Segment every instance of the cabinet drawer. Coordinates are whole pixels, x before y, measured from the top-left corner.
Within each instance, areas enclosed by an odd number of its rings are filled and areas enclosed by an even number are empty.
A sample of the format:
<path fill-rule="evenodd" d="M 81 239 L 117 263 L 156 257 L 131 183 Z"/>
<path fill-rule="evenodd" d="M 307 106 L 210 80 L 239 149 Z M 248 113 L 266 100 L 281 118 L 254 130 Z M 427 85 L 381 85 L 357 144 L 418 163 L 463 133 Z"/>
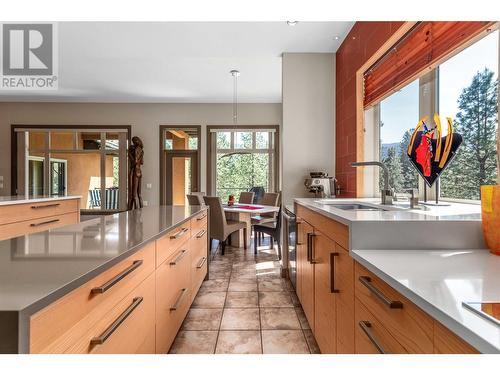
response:
<path fill-rule="evenodd" d="M 207 273 L 208 267 L 208 258 L 206 246 L 200 246 L 196 246 L 190 249 L 191 253 L 191 303 L 195 299 L 196 294 L 204 280 Z"/>
<path fill-rule="evenodd" d="M 0 227 L 0 240 L 11 238 L 56 228 L 68 225 L 79 223 L 79 212 L 73 212 L 65 214 L 29 220 L 2 225 Z"/>
<path fill-rule="evenodd" d="M 434 320 L 434 353 L 439 354 L 479 354 L 478 351 L 438 322 Z"/>
<path fill-rule="evenodd" d="M 0 225 L 17 222 L 42 218 L 52 216 L 60 215 L 73 212 L 78 212 L 79 208 L 79 199 L 70 199 L 68 200 L 48 201 L 42 202 L 21 204 L 9 205 L 0 207 Z"/>
<path fill-rule="evenodd" d="M 355 320 L 356 324 L 355 343 L 355 354 L 404 354 L 408 353 L 405 349 L 389 332 L 361 302 L 356 297 L 355 302 Z"/>
<path fill-rule="evenodd" d="M 189 249 L 181 249 L 160 266 L 156 272 L 156 353 L 167 353 L 188 310 L 191 302 L 191 278 L 190 274 L 191 270 L 191 259 Z"/>
<path fill-rule="evenodd" d="M 355 268 L 355 295 L 372 314 L 383 324 L 385 328 L 405 349 L 409 353 L 433 353 L 433 319 L 415 305 L 357 262 Z"/>
<path fill-rule="evenodd" d="M 156 266 L 158 267 L 168 258 L 178 251 L 179 248 L 184 245 L 191 235 L 191 228 L 190 221 L 187 221 L 160 238 L 156 241 L 157 243 Z"/>
<path fill-rule="evenodd" d="M 102 317 L 97 324 L 78 338 L 77 342 L 68 349 L 65 353 L 76 354 L 132 354 L 136 353 L 149 354 L 155 354 L 155 278 L 152 274 Z"/>
<path fill-rule="evenodd" d="M 208 212 L 209 211 L 205 210 L 204 211 L 200 213 L 195 217 L 191 220 L 191 229 L 193 233 L 192 233 L 194 236 L 195 232 L 198 232 L 202 229 L 207 229 L 208 217 Z"/>
<path fill-rule="evenodd" d="M 96 277 L 32 316 L 30 322 L 30 353 L 62 353 L 70 346 L 74 344 L 75 339 L 99 322 L 105 314 L 126 296 L 154 271 L 155 242 L 147 245 L 142 249 Z"/>

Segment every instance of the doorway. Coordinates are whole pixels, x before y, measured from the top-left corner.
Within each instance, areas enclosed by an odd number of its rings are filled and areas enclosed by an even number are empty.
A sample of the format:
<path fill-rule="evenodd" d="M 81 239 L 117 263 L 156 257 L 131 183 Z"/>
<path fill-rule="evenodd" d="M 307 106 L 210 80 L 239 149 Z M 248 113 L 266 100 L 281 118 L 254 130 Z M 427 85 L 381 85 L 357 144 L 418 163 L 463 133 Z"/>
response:
<path fill-rule="evenodd" d="M 160 204 L 165 205 L 188 205 L 188 203 L 186 195 L 200 190 L 200 144 L 199 140 L 201 128 L 200 126 L 160 126 Z"/>

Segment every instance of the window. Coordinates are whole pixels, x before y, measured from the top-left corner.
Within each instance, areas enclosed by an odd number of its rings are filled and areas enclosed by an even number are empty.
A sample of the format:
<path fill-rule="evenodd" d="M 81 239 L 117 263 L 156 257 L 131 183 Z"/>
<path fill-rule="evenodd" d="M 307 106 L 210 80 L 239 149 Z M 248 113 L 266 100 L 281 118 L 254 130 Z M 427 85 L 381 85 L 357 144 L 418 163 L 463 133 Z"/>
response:
<path fill-rule="evenodd" d="M 455 130 L 463 136 L 463 142 L 450 166 L 441 176 L 441 197 L 447 198 L 480 200 L 480 185 L 497 183 L 497 163 L 496 136 L 498 124 L 498 31 L 492 33 L 450 59 L 439 66 L 439 107 L 441 116 L 449 116 L 453 118 Z"/>
<path fill-rule="evenodd" d="M 17 155 L 17 163 L 13 169 L 17 175 L 16 184 L 17 194 L 27 194 L 34 197 L 45 195 L 59 196 L 64 195 L 74 195 L 81 196 L 81 210 L 99 211 L 100 210 L 113 211 L 126 209 L 127 199 L 126 189 L 127 185 L 127 154 L 129 129 L 125 127 L 112 131 L 97 127 L 90 127 L 83 129 L 68 127 L 43 128 L 39 126 L 30 127 L 14 126 L 14 145 Z"/>
<path fill-rule="evenodd" d="M 266 191 L 274 191 L 277 184 L 277 159 L 276 154 L 277 128 L 262 129 L 262 127 L 237 130 L 214 127 L 209 127 L 209 133 L 211 137 L 211 150 L 209 159 L 211 175 L 209 181 L 209 187 L 224 200 L 232 193 L 237 200 L 242 191 L 248 191 L 252 188 L 262 188 Z"/>
<path fill-rule="evenodd" d="M 454 125 L 454 130 L 462 135 L 463 141 L 455 158 L 439 179 L 438 189 L 441 198 L 454 199 L 479 200 L 479 187 L 483 184 L 496 184 L 497 164 L 496 135 L 498 127 L 498 31 L 495 31 L 443 63 L 438 67 L 366 110 L 365 117 L 366 137 L 373 140 L 378 153 L 370 152 L 370 141 L 365 148 L 365 156 L 383 161 L 389 167 L 390 177 L 390 185 L 398 193 L 410 188 L 418 188 L 422 197 L 425 183 L 410 163 L 406 153 L 409 139 L 419 119 L 426 115 L 432 118 L 434 112 L 438 112 L 443 122 L 446 117 L 452 117 Z M 373 175 L 374 186 L 378 184 L 377 191 L 380 187 L 380 176 Z M 432 190 L 427 189 L 429 198 L 433 198 L 435 185 Z M 444 127 L 442 136 L 447 135 Z M 379 131 L 371 131 L 372 126 Z"/>

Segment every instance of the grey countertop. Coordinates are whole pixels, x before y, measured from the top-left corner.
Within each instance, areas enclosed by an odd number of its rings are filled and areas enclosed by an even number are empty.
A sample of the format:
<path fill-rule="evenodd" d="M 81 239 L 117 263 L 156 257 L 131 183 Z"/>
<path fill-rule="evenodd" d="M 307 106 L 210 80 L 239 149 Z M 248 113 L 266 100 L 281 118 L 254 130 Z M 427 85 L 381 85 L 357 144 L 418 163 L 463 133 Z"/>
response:
<path fill-rule="evenodd" d="M 30 315 L 66 294 L 141 248 L 144 244 L 157 238 L 206 208 L 197 206 L 152 206 L 136 210 L 120 213 L 86 221 L 76 224 L 6 240 L 0 242 L 0 313 L 7 311 Z"/>
<path fill-rule="evenodd" d="M 34 197 L 34 196 L 19 195 L 17 196 L 0 196 L 0 206 L 6 205 L 21 204 L 28 203 L 45 202 L 57 200 L 81 199 L 81 196 L 38 196 Z"/>

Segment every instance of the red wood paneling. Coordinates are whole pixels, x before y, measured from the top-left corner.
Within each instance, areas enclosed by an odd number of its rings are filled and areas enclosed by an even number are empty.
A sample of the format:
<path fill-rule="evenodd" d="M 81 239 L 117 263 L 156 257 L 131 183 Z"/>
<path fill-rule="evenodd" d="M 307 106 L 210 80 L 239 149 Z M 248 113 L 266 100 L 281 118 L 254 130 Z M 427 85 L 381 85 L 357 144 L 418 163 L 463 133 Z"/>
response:
<path fill-rule="evenodd" d="M 348 35 L 338 50 L 336 56 L 336 176 L 342 188 L 342 197 L 356 197 L 356 170 L 350 166 L 351 162 L 356 161 L 356 102 L 355 98 L 356 88 L 356 72 L 382 45 L 398 28 L 402 26 L 404 22 L 356 22 Z"/>

